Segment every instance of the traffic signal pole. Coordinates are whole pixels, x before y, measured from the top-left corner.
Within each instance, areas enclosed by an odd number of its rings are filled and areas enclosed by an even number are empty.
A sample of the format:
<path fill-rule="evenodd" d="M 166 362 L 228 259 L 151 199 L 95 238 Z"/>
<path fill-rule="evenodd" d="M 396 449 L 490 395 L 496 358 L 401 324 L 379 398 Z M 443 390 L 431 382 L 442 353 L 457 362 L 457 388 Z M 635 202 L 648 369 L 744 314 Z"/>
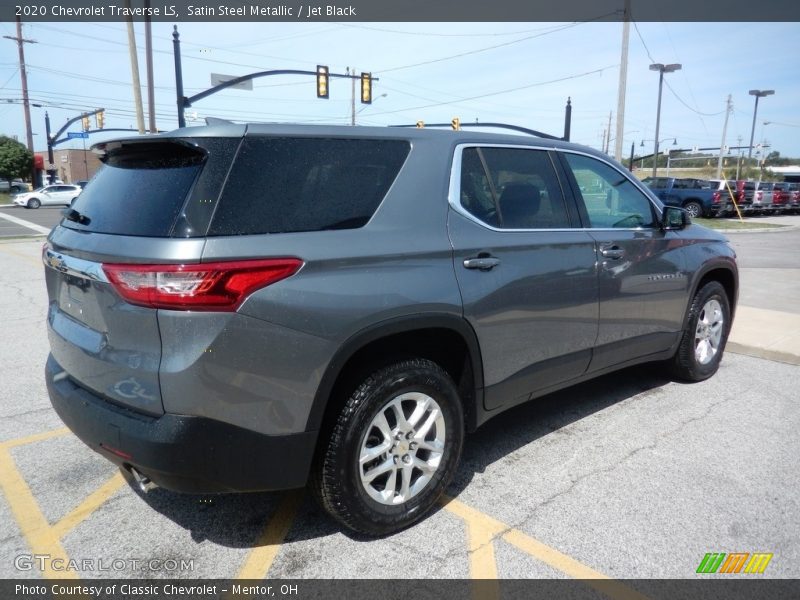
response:
<path fill-rule="evenodd" d="M 47 169 L 48 179 L 49 184 L 55 176 L 54 154 L 53 150 L 54 146 L 64 141 L 57 139 L 74 123 L 83 119 L 88 119 L 90 116 L 105 112 L 105 108 L 101 108 L 94 111 L 83 113 L 69 120 L 53 135 L 50 134 L 51 127 L 49 115 L 46 111 L 45 118 L 45 123 L 47 140 L 48 158 L 48 167 L 53 167 Z"/>
<path fill-rule="evenodd" d="M 321 74 L 319 65 L 316 71 L 289 69 L 280 69 L 257 72 L 230 79 L 201 92 L 189 97 L 184 96 L 179 32 L 176 25 L 173 32 L 173 41 L 178 117 L 179 127 L 185 127 L 185 109 L 192 106 L 196 102 L 222 90 L 256 78 L 278 75 L 307 75 L 318 78 L 318 88 Z M 369 82 L 368 87 L 370 91 L 366 96 L 362 91 L 362 98 L 361 102 L 367 104 L 371 103 L 371 84 L 380 79 L 372 77 L 368 72 L 357 75 L 353 73 L 341 74 L 328 72 L 324 66 L 324 78 L 335 78 L 357 80 L 361 80 L 364 87 L 364 78 Z M 326 88 L 326 95 L 322 96 L 318 93 L 318 97 L 328 98 Z"/>

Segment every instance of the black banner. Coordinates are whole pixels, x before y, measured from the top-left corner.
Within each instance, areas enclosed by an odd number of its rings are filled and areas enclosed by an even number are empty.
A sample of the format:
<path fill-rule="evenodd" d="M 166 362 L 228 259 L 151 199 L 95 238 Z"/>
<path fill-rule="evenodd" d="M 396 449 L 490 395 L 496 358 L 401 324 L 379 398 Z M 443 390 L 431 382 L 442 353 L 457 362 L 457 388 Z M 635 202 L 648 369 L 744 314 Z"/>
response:
<path fill-rule="evenodd" d="M 146 15 L 156 22 L 223 22 L 270 21 L 431 22 L 600 21 L 619 21 L 624 18 L 625 0 L 450 0 L 163 0 L 131 0 L 129 4 L 121 0 L 0 0 L 0 21 L 53 22 L 123 21 L 129 16 L 136 21 L 143 21 Z M 638 22 L 691 21 L 701 22 L 742 21 L 779 22 L 800 21 L 800 2 L 781 0 L 702 0 L 671 0 L 664 2 L 649 0 L 630 0 L 630 18 Z"/>
<path fill-rule="evenodd" d="M 696 600 L 750 600 L 754 599 L 785 600 L 798 598 L 799 580 L 750 579 L 743 575 L 734 579 L 721 577 L 691 580 L 356 580 L 27 580 L 0 580 L 0 598 L 26 600 L 92 599 L 97 600 L 162 600 L 171 598 L 185 600 L 231 600 L 239 598 L 253 600 L 289 599 L 406 600 L 438 600 L 456 598 L 498 598 L 502 600 L 560 599 L 589 600 L 612 598 L 635 600 Z"/>

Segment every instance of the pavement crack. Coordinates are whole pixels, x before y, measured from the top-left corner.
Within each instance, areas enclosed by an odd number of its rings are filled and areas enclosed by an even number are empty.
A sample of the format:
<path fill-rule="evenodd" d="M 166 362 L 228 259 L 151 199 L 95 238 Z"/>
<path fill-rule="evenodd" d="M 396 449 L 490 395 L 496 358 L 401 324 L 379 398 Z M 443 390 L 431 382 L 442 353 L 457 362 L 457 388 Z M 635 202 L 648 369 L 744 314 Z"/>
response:
<path fill-rule="evenodd" d="M 569 495 L 578 485 L 587 479 L 599 474 L 610 473 L 641 452 L 654 449 L 665 439 L 681 431 L 687 426 L 695 422 L 703 420 L 709 416 L 714 409 L 736 398 L 732 395 L 708 405 L 703 412 L 699 415 L 682 420 L 674 427 L 663 432 L 657 433 L 651 442 L 633 449 L 608 466 L 592 470 L 572 480 L 567 488 L 550 496 L 535 506 L 530 514 L 522 520 L 519 526 L 523 526 L 533 518 L 536 514 L 541 509 L 551 504 L 561 497 Z"/>

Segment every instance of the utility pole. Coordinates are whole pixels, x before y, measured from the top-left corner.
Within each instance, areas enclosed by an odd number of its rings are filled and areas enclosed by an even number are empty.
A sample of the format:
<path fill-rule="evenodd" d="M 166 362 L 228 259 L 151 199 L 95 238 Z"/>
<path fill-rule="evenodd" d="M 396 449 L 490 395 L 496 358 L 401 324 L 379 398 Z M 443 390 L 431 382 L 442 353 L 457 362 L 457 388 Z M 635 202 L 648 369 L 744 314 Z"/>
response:
<path fill-rule="evenodd" d="M 151 18 L 149 9 L 150 7 L 150 0 L 145 0 L 145 35 L 146 57 L 147 90 L 148 100 L 149 132 L 153 134 L 157 133 L 155 114 L 154 79 L 153 70 L 152 28 Z"/>
<path fill-rule="evenodd" d="M 132 16 L 126 16 L 129 52 L 131 65 L 133 85 L 133 90 L 138 130 L 140 134 L 144 134 L 145 130 L 139 74 L 138 59 L 136 49 L 136 42 L 134 32 Z M 130 10 L 130 0 L 125 0 L 125 7 Z"/>
<path fill-rule="evenodd" d="M 716 173 L 716 177 L 718 180 L 721 176 L 723 160 L 723 151 L 725 146 L 726 134 L 729 116 L 732 109 L 731 95 L 729 93 L 727 100 L 726 112 L 724 122 L 722 136 Z"/>
<path fill-rule="evenodd" d="M 623 17 L 623 31 L 618 94 L 616 132 L 614 158 L 621 163 L 622 157 L 622 147 L 624 135 L 624 120 L 626 93 L 629 39 L 630 21 L 630 0 L 625 0 L 625 5 Z"/>
<path fill-rule="evenodd" d="M 604 128 L 602 132 L 601 146 L 600 150 L 605 153 L 606 144 L 606 140 L 607 130 Z"/>
<path fill-rule="evenodd" d="M 24 120 L 25 120 L 27 148 L 32 154 L 34 150 L 30 111 L 30 107 L 24 50 L 24 43 L 36 43 L 35 40 L 23 38 L 21 19 L 17 15 L 16 22 L 16 37 L 10 36 L 3 36 L 3 37 L 17 42 L 19 59 L 19 66 L 23 99 Z M 35 185 L 36 177 L 35 166 L 31 174 L 33 184 Z"/>
<path fill-rule="evenodd" d="M 355 98 L 356 86 L 354 77 L 351 81 L 351 126 L 355 126 L 356 122 Z M 348 74 L 355 75 L 357 69 L 353 68 L 352 70 L 347 70 Z"/>
<path fill-rule="evenodd" d="M 611 135 L 610 135 L 612 116 L 614 112 L 610 111 L 609 116 L 606 136 L 605 140 L 605 147 L 604 151 L 607 155 L 609 151 Z"/>
<path fill-rule="evenodd" d="M 738 138 L 739 154 L 737 162 L 736 179 L 739 180 L 741 172 L 741 165 L 743 154 L 741 147 L 742 143 L 742 139 L 741 134 Z"/>

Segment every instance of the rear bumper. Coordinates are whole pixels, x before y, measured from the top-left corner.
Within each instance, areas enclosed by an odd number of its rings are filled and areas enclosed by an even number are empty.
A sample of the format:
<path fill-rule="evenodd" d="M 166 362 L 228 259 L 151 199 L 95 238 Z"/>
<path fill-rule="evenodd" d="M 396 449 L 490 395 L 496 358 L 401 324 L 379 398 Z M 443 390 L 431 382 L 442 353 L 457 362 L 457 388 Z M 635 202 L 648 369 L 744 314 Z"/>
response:
<path fill-rule="evenodd" d="M 72 382 L 68 377 L 55 382 L 54 377 L 63 371 L 51 355 L 45 369 L 47 387 L 54 408 L 64 423 L 86 444 L 112 462 L 127 470 L 133 467 L 158 485 L 175 491 L 191 493 L 206 493 L 279 490 L 303 487 L 306 483 L 312 460 L 318 432 L 305 432 L 289 435 L 269 436 L 216 420 L 195 416 L 168 414 L 152 417 L 112 404 Z"/>

